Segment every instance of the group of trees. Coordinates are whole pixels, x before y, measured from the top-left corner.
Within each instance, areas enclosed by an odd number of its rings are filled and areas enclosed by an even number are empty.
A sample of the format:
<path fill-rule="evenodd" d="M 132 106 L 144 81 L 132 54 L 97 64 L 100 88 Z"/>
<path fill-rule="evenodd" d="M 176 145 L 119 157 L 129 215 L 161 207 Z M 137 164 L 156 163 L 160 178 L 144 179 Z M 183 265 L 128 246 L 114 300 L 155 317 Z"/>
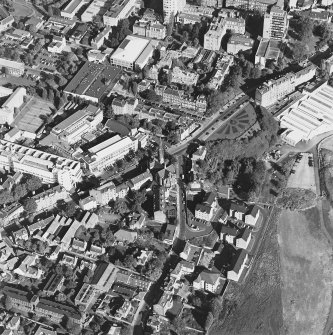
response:
<path fill-rule="evenodd" d="M 205 20 L 200 21 L 202 22 L 197 22 L 194 24 L 190 24 L 176 23 L 175 26 L 174 33 L 174 37 L 178 39 L 182 43 L 189 43 L 196 47 L 200 44 L 204 45 L 203 44 L 203 40 L 202 39 L 206 30 L 207 30 L 208 24 L 209 23 Z"/>
<path fill-rule="evenodd" d="M 119 21 L 117 27 L 114 27 L 110 36 L 110 40 L 106 42 L 107 45 L 108 43 L 110 47 L 114 48 L 118 47 L 120 43 L 124 40 L 126 36 L 132 34 L 132 32 L 130 29 L 130 23 L 128 19 L 124 19 Z"/>
<path fill-rule="evenodd" d="M 41 188 L 42 184 L 41 180 L 37 177 L 32 175 L 25 175 L 20 182 L 9 189 L 5 189 L 0 192 L 0 203 L 1 205 L 5 204 L 9 204 L 13 202 L 16 202 L 27 196 L 28 194 Z M 34 212 L 34 201 L 26 199 L 22 202 L 28 212 Z"/>
<path fill-rule="evenodd" d="M 265 166 L 261 159 L 262 155 L 273 145 L 276 143 L 278 129 L 278 124 L 270 114 L 266 111 L 258 108 L 256 112 L 262 130 L 254 134 L 252 138 L 241 140 L 219 140 L 207 143 L 208 153 L 204 161 L 199 161 L 198 164 L 199 173 L 201 173 L 201 177 L 205 178 L 209 180 L 218 187 L 227 184 L 233 184 L 240 197 L 246 199 L 255 197 L 258 193 L 265 173 Z"/>

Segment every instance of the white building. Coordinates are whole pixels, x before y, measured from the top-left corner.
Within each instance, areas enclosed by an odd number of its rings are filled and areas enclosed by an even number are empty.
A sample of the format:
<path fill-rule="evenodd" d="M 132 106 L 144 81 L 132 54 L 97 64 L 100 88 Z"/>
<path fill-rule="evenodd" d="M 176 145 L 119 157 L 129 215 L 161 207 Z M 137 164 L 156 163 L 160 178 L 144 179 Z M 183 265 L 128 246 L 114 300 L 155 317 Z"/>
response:
<path fill-rule="evenodd" d="M 270 11 L 270 13 L 266 13 L 264 17 L 263 36 L 263 38 L 279 40 L 285 39 L 284 38 L 287 32 L 288 26 L 287 12 L 283 10 L 276 6 L 273 6 Z"/>
<path fill-rule="evenodd" d="M 136 7 L 136 0 L 115 0 L 112 4 L 111 8 L 103 15 L 103 21 L 105 25 L 110 26 L 117 26 L 119 21 L 120 20 L 129 17 Z"/>
<path fill-rule="evenodd" d="M 163 10 L 166 21 L 170 16 L 172 14 L 176 14 L 184 9 L 186 5 L 186 0 L 163 0 Z"/>
<path fill-rule="evenodd" d="M 133 69 L 138 66 L 141 70 L 148 62 L 149 58 L 151 58 L 153 54 L 154 49 L 158 42 L 134 35 L 128 35 L 122 42 L 119 46 L 111 56 L 110 59 L 110 64 L 117 66 L 130 69 Z"/>
<path fill-rule="evenodd" d="M 116 185 L 111 181 L 107 183 L 102 185 L 96 189 L 93 189 L 89 191 L 90 195 L 94 197 L 95 198 L 98 205 L 104 205 L 108 204 L 111 200 L 115 200 L 118 198 L 123 198 L 127 195 L 129 188 L 127 184 L 122 184 L 118 186 L 114 186 Z"/>
<path fill-rule="evenodd" d="M 57 201 L 62 200 L 69 198 L 69 192 L 58 185 L 39 194 L 37 194 L 31 197 L 31 198 L 35 200 L 37 205 L 36 212 L 54 207 L 57 203 Z"/>
<path fill-rule="evenodd" d="M 73 20 L 76 14 L 80 9 L 80 8 L 89 3 L 89 0 L 71 0 L 66 7 L 62 10 L 60 14 L 61 16 L 62 17 L 66 19 Z"/>
<path fill-rule="evenodd" d="M 248 255 L 245 250 L 243 250 L 237 255 L 237 259 L 236 262 L 231 270 L 227 272 L 227 277 L 230 281 L 231 280 L 238 282 L 245 268 L 246 263 L 248 260 Z"/>
<path fill-rule="evenodd" d="M 88 211 L 96 208 L 97 207 L 97 203 L 95 198 L 93 196 L 89 196 L 79 201 L 79 205 L 82 210 Z"/>
<path fill-rule="evenodd" d="M 106 39 L 110 36 L 109 35 L 112 31 L 112 27 L 105 27 L 91 42 L 91 46 L 96 49 L 100 49 L 102 46 L 105 40 Z"/>
<path fill-rule="evenodd" d="M 247 228 L 241 230 L 239 235 L 237 236 L 235 240 L 235 244 L 236 248 L 243 249 L 247 249 L 248 246 L 251 240 L 251 235 L 252 237 L 251 231 Z"/>
<path fill-rule="evenodd" d="M 209 221 L 211 220 L 216 212 L 218 205 L 216 195 L 212 192 L 207 194 L 206 194 L 205 198 L 202 204 L 197 204 L 195 208 L 195 218 L 204 220 Z"/>
<path fill-rule="evenodd" d="M 93 0 L 84 12 L 82 13 L 81 17 L 81 21 L 84 22 L 92 22 L 95 16 L 99 14 L 102 9 L 107 5 L 108 0 Z"/>
<path fill-rule="evenodd" d="M 18 61 L 14 61 L 2 58 L 0 58 L 0 69 L 7 71 L 10 75 L 19 77 L 23 75 L 25 68 L 24 63 Z"/>
<path fill-rule="evenodd" d="M 123 159 L 132 149 L 135 153 L 138 148 L 138 140 L 134 138 L 128 137 L 124 137 L 122 138 L 118 135 L 116 135 L 111 138 L 87 150 L 89 153 L 83 158 L 89 167 L 90 171 L 96 175 L 100 175 L 104 170 L 107 166 L 111 166 L 118 160 Z"/>
<path fill-rule="evenodd" d="M 45 183 L 51 184 L 58 183 L 67 190 L 70 190 L 82 177 L 82 170 L 79 162 L 74 160 L 69 159 L 45 152 L 27 147 L 14 143 L 2 140 L 0 140 L 0 167 L 6 170 L 13 170 L 16 172 L 20 172 L 34 175 L 40 178 Z"/>
<path fill-rule="evenodd" d="M 193 281 L 193 288 L 196 290 L 202 290 L 207 291 L 212 293 L 216 293 L 217 290 L 221 283 L 221 280 L 220 273 L 212 272 L 207 270 L 203 270 L 198 276 L 197 279 Z"/>
<path fill-rule="evenodd" d="M 15 21 L 14 22 L 14 17 L 10 15 L 6 17 L 0 21 L 0 32 L 6 31 L 7 30 L 12 27 L 12 25 Z"/>
<path fill-rule="evenodd" d="M 268 107 L 274 104 L 287 95 L 295 91 L 296 87 L 310 80 L 315 76 L 317 69 L 315 65 L 312 64 L 307 67 L 295 73 L 291 72 L 279 78 L 274 80 L 270 80 L 266 82 L 260 87 L 256 89 L 255 97 L 256 103 L 264 107 Z"/>
<path fill-rule="evenodd" d="M 52 41 L 49 45 L 48 47 L 48 51 L 52 53 L 58 53 L 58 54 L 63 52 L 63 51 L 66 46 L 66 41 L 65 37 L 59 36 L 53 36 Z"/>
<path fill-rule="evenodd" d="M 287 128 L 287 131 L 281 136 L 285 141 L 291 145 L 295 145 L 302 140 L 306 141 L 310 140 L 316 136 L 333 130 L 333 112 L 332 108 L 333 104 L 333 87 L 329 86 L 327 82 L 311 92 L 303 91 L 304 95 L 294 103 L 286 108 L 278 117 L 282 128 Z"/>
<path fill-rule="evenodd" d="M 195 86 L 197 83 L 199 78 L 199 74 L 196 72 L 191 72 L 187 70 L 183 70 L 180 68 L 176 66 L 171 71 L 171 82 L 173 83 L 184 84 L 190 86 Z"/>
<path fill-rule="evenodd" d="M 8 98 L 1 107 L 0 110 L 0 124 L 11 124 L 14 120 L 14 113 L 16 108 L 20 108 L 23 104 L 24 102 L 24 98 L 26 95 L 26 89 L 21 87 L 15 90 Z"/>

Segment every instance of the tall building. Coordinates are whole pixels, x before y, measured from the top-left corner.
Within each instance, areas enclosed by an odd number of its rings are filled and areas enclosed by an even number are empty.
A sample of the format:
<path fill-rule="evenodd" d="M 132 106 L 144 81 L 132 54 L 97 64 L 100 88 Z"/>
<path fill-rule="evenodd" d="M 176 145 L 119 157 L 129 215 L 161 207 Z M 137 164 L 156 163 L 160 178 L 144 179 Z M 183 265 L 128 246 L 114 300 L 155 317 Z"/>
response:
<path fill-rule="evenodd" d="M 282 40 L 285 36 L 287 32 L 288 26 L 287 12 L 275 6 L 274 5 L 271 9 L 270 13 L 266 13 L 264 17 L 263 38 L 273 39 L 278 40 Z"/>
<path fill-rule="evenodd" d="M 163 0 L 163 8 L 164 16 L 165 18 L 169 18 L 171 14 L 177 14 L 177 12 L 181 12 L 186 5 L 186 0 Z"/>

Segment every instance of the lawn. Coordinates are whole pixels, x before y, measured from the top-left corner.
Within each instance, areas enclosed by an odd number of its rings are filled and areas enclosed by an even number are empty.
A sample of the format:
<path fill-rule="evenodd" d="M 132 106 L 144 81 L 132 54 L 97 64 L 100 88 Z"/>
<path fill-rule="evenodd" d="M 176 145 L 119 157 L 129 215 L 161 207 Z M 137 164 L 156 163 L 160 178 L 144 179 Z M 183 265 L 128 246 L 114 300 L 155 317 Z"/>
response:
<path fill-rule="evenodd" d="M 278 226 L 278 237 L 280 248 L 280 259 L 281 269 L 282 291 L 283 317 L 286 334 L 301 334 L 305 335 L 322 334 L 326 323 L 327 315 L 330 309 L 331 299 L 331 293 L 333 288 L 333 284 L 332 280 L 333 276 L 332 248 L 324 235 L 321 231 L 319 212 L 318 208 L 315 207 L 304 212 L 300 212 L 284 210 L 281 215 Z"/>

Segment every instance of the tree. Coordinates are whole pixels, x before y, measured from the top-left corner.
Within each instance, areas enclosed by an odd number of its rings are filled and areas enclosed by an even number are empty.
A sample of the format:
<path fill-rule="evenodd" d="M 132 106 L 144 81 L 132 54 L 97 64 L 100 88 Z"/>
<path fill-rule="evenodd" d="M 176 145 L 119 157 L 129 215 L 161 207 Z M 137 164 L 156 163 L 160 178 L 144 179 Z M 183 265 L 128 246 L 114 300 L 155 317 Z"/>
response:
<path fill-rule="evenodd" d="M 68 202 L 67 202 L 65 206 L 64 211 L 66 216 L 71 217 L 75 215 L 76 211 L 76 204 L 72 201 Z"/>
<path fill-rule="evenodd" d="M 42 187 L 42 182 L 40 178 L 36 176 L 32 175 L 27 175 L 29 176 L 25 178 L 24 184 L 28 192 L 37 190 Z"/>
<path fill-rule="evenodd" d="M 208 331 L 212 325 L 214 321 L 214 317 L 212 312 L 210 312 L 212 311 L 208 312 L 207 317 L 205 323 L 205 330 Z"/>
<path fill-rule="evenodd" d="M 115 202 L 114 201 L 114 206 L 113 208 L 115 212 L 116 213 L 122 215 L 126 214 L 129 211 L 127 203 L 125 199 L 123 199 L 117 198 Z"/>
<path fill-rule="evenodd" d="M 37 204 L 35 200 L 31 198 L 26 198 L 28 199 L 24 199 L 23 203 L 23 207 L 25 211 L 29 213 L 33 213 L 35 212 L 37 208 Z"/>
<path fill-rule="evenodd" d="M 27 190 L 25 185 L 23 184 L 18 184 L 16 185 L 15 185 L 12 191 L 13 196 L 14 200 L 18 200 L 22 198 L 27 194 Z"/>
<path fill-rule="evenodd" d="M 136 95 L 138 90 L 138 86 L 137 82 L 133 81 L 131 85 L 133 95 Z"/>
<path fill-rule="evenodd" d="M 309 51 L 309 48 L 307 44 L 303 42 L 297 40 L 293 47 L 293 55 L 294 59 L 298 61 L 298 62 L 304 60 L 304 58 L 308 55 Z"/>

